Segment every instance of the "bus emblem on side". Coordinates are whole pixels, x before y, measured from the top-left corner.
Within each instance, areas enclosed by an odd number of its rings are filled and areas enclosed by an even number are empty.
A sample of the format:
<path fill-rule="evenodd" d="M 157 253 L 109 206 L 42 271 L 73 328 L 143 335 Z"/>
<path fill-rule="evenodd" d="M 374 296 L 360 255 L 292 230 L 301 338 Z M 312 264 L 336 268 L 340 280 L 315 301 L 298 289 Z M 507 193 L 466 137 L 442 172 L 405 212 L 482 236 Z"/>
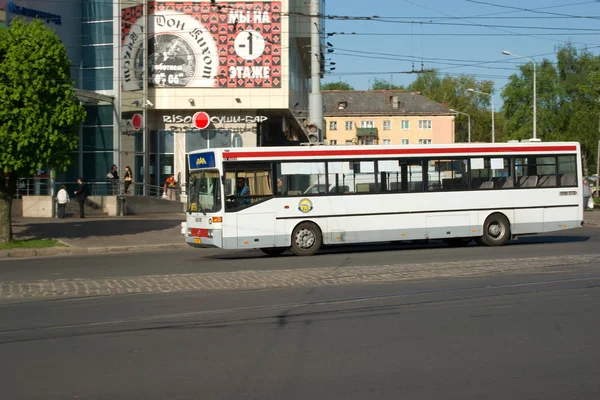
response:
<path fill-rule="evenodd" d="M 313 210 L 313 205 L 311 201 L 309 199 L 305 198 L 303 199 L 301 199 L 298 206 L 299 211 L 300 211 L 303 213 L 308 213 Z"/>
<path fill-rule="evenodd" d="M 208 164 L 207 163 L 206 159 L 202 157 L 198 157 L 198 159 L 196 161 L 196 166 L 200 166 Z"/>

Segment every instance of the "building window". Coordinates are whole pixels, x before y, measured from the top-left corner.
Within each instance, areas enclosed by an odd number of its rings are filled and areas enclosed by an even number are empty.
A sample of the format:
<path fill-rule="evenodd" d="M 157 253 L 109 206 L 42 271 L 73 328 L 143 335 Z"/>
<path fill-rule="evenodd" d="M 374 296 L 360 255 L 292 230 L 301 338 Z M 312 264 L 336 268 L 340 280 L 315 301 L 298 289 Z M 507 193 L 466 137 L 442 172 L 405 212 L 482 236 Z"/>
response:
<path fill-rule="evenodd" d="M 391 139 L 383 139 L 383 145 L 391 145 Z"/>
<path fill-rule="evenodd" d="M 418 143 L 421 144 L 432 144 L 432 139 L 419 139 Z"/>
<path fill-rule="evenodd" d="M 365 138 L 361 138 L 360 141 L 360 145 L 374 145 L 376 144 L 374 139 Z"/>
<path fill-rule="evenodd" d="M 410 144 L 410 140 L 408 139 L 402 139 L 401 142 L 402 145 L 408 145 Z"/>
<path fill-rule="evenodd" d="M 97 90 L 113 90 L 113 68 L 92 68 L 86 69 L 84 68 L 82 72 L 83 79 L 82 86 L 84 90 L 88 90 L 92 91 Z"/>
<path fill-rule="evenodd" d="M 390 120 L 384 120 L 383 123 L 383 130 L 391 130 L 392 128 L 392 121 Z"/>
<path fill-rule="evenodd" d="M 330 140 L 329 143 L 331 145 L 337 145 L 337 140 Z"/>
<path fill-rule="evenodd" d="M 360 124 L 360 128 L 374 128 L 374 122 L 373 120 L 369 120 L 367 121 L 361 121 Z"/>
<path fill-rule="evenodd" d="M 82 39 L 83 45 L 88 45 L 107 44 L 112 45 L 113 41 L 113 24 L 112 19 L 108 21 L 88 22 L 84 22 L 82 25 Z"/>
<path fill-rule="evenodd" d="M 99 67 L 113 67 L 113 47 L 109 45 L 99 45 L 97 46 L 86 46 L 82 47 L 83 65 L 88 68 Z"/>
<path fill-rule="evenodd" d="M 353 129 L 353 122 L 351 121 L 346 121 L 345 124 L 345 130 L 348 131 Z"/>
<path fill-rule="evenodd" d="M 352 145 L 354 144 L 353 140 L 346 140 L 345 143 L 345 145 Z"/>
<path fill-rule="evenodd" d="M 401 129 L 404 130 L 409 130 L 410 128 L 410 121 L 408 120 L 402 120 L 401 125 Z"/>
<path fill-rule="evenodd" d="M 336 131 L 337 129 L 337 121 L 330 121 L 329 124 L 329 130 Z"/>
<path fill-rule="evenodd" d="M 419 130 L 431 130 L 432 128 L 432 121 L 430 120 L 419 120 Z"/>

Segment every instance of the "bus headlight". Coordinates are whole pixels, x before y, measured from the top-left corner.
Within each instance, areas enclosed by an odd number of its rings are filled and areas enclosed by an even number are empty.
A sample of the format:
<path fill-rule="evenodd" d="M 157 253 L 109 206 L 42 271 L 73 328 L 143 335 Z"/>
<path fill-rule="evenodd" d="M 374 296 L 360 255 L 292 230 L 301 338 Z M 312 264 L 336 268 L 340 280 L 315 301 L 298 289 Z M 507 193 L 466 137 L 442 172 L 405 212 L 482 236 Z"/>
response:
<path fill-rule="evenodd" d="M 213 238 L 213 230 L 208 230 L 208 238 Z"/>

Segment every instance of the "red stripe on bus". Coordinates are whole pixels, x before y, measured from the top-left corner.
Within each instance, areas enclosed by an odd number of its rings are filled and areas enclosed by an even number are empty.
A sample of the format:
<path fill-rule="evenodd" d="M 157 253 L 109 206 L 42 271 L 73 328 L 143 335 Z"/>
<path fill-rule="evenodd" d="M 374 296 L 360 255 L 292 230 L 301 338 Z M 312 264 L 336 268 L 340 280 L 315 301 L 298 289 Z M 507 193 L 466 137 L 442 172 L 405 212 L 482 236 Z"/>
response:
<path fill-rule="evenodd" d="M 309 150 L 289 151 L 239 152 L 223 152 L 223 159 L 251 158 L 298 157 L 333 156 L 347 156 L 351 155 L 355 156 L 376 155 L 401 155 L 424 154 L 438 154 L 445 153 L 449 154 L 464 153 L 503 153 L 516 152 L 520 153 L 541 152 L 576 151 L 576 146 L 529 146 L 525 147 L 501 147 L 487 148 L 483 147 L 465 148 L 448 148 L 426 149 L 422 148 L 414 149 L 377 149 L 371 150 L 367 149 L 357 150 L 321 150 L 313 151 Z"/>

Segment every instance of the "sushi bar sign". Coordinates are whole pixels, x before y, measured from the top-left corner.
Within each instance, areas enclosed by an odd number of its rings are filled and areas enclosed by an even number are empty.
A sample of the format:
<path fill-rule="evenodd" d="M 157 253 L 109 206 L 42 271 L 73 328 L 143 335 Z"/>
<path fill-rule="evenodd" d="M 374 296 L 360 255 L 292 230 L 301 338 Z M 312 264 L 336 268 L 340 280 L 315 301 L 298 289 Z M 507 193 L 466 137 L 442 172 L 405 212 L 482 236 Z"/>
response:
<path fill-rule="evenodd" d="M 256 115 L 236 116 L 209 116 L 209 114 L 205 112 L 196 112 L 195 114 L 186 116 L 178 115 L 163 115 L 163 123 L 168 124 L 190 124 L 197 129 L 206 129 L 211 123 L 215 125 L 232 124 L 256 124 L 265 122 L 269 117 Z"/>

